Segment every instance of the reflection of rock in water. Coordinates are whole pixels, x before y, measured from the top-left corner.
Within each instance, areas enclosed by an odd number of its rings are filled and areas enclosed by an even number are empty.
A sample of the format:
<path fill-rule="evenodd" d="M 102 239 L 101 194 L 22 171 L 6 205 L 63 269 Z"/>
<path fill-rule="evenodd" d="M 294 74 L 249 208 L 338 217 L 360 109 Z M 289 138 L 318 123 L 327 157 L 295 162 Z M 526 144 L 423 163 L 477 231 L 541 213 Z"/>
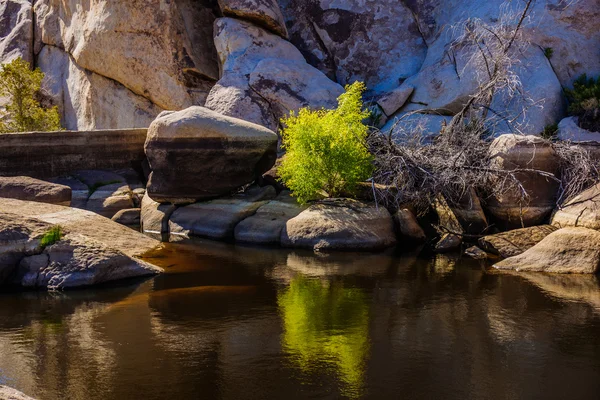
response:
<path fill-rule="evenodd" d="M 347 276 L 351 275 L 362 276 L 376 276 L 384 274 L 392 264 L 393 260 L 392 256 L 388 253 L 380 253 L 367 255 L 363 254 L 358 255 L 354 253 L 333 253 L 293 252 L 288 255 L 286 266 L 295 272 L 310 276 L 320 277 L 333 276 Z"/>
<path fill-rule="evenodd" d="M 579 274 L 573 275 L 564 274 L 528 273 L 520 273 L 519 275 L 552 296 L 563 300 L 584 302 L 593 306 L 596 310 L 600 311 L 600 282 L 597 276 L 593 275 L 583 275 Z"/>
<path fill-rule="evenodd" d="M 369 309 L 367 297 L 362 289 L 344 287 L 342 282 L 331 282 L 297 276 L 278 294 L 278 303 L 284 325 L 283 348 L 290 356 L 293 364 L 308 374 L 316 372 L 320 363 L 324 363 L 335 372 L 343 383 L 341 390 L 343 395 L 352 398 L 360 397 L 363 386 L 366 358 L 369 351 Z"/>

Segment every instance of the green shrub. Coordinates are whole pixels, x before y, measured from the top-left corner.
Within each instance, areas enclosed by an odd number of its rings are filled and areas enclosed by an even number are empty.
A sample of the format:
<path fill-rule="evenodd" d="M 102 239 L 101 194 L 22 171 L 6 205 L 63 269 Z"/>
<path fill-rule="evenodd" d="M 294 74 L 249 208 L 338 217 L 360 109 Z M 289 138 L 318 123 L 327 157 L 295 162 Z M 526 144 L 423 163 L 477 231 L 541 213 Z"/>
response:
<path fill-rule="evenodd" d="M 0 70 L 0 95 L 8 97 L 9 101 L 4 110 L 0 115 L 0 132 L 56 131 L 61 129 L 60 119 L 57 107 L 46 109 L 42 107 L 37 99 L 41 89 L 41 83 L 44 75 L 39 68 L 31 71 L 29 63 L 18 57 L 11 62 L 3 65 Z"/>
<path fill-rule="evenodd" d="M 44 247 L 50 246 L 60 241 L 63 235 L 62 227 L 59 225 L 55 225 L 46 232 L 41 239 L 40 243 L 43 249 Z"/>
<path fill-rule="evenodd" d="M 300 203 L 322 198 L 339 196 L 342 192 L 351 194 L 358 183 L 367 179 L 372 171 L 372 158 L 367 149 L 366 142 L 368 128 L 363 122 L 369 115 L 368 111 L 363 110 L 362 95 L 366 86 L 361 82 L 346 86 L 346 92 L 338 98 L 338 107 L 334 110 L 319 110 L 315 111 L 304 108 L 296 114 L 292 112 L 290 116 L 282 120 L 284 127 L 282 131 L 283 145 L 286 150 L 279 172 L 281 179 L 291 190 Z"/>
<path fill-rule="evenodd" d="M 585 73 L 575 81 L 572 89 L 564 89 L 570 104 L 568 110 L 570 115 L 579 117 L 579 126 L 590 131 L 600 131 L 600 77 L 596 78 L 588 78 Z"/>
<path fill-rule="evenodd" d="M 556 137 L 558 130 L 558 124 L 554 123 L 554 124 L 547 125 L 541 133 L 541 137 L 550 140 L 554 139 Z"/>
<path fill-rule="evenodd" d="M 554 51 L 553 48 L 549 47 L 545 47 L 543 51 L 546 58 L 549 59 L 553 56 Z"/>

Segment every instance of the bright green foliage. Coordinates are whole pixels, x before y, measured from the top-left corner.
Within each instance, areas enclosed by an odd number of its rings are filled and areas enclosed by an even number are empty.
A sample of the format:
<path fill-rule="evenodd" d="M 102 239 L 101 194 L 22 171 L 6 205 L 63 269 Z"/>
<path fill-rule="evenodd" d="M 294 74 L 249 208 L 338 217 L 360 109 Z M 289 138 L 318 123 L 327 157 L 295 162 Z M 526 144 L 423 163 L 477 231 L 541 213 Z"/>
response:
<path fill-rule="evenodd" d="M 46 232 L 41 239 L 40 243 L 43 249 L 44 247 L 50 246 L 60 241 L 63 235 L 62 227 L 59 225 L 55 225 Z"/>
<path fill-rule="evenodd" d="M 44 75 L 39 68 L 31 70 L 29 64 L 20 57 L 2 66 L 0 72 L 0 95 L 9 97 L 9 103 L 5 106 L 5 111 L 0 114 L 0 132 L 19 132 L 60 130 L 60 119 L 57 107 L 46 109 L 41 107 L 36 97 L 41 88 L 41 83 Z"/>
<path fill-rule="evenodd" d="M 367 179 L 372 171 L 372 158 L 366 146 L 368 128 L 363 122 L 369 115 L 368 111 L 363 110 L 362 95 L 366 86 L 361 82 L 346 86 L 346 92 L 338 98 L 338 108 L 334 110 L 310 110 L 306 108 L 301 109 L 297 115 L 292 112 L 290 116 L 281 121 L 285 127 L 282 132 L 284 147 L 287 153 L 282 162 L 279 172 L 282 180 L 292 191 L 300 203 L 327 197 L 336 197 L 343 193 L 351 193 L 355 188 L 356 184 Z"/>
<path fill-rule="evenodd" d="M 348 398 L 360 398 L 363 384 L 367 357 L 369 350 L 369 308 L 366 295 L 361 289 L 344 287 L 341 282 L 329 282 L 297 276 L 292 280 L 287 288 L 277 294 L 278 306 L 284 325 L 282 344 L 284 348 L 299 369 L 306 373 L 312 372 L 318 364 L 324 362 L 336 372 L 340 380 L 344 383 L 341 394 Z"/>

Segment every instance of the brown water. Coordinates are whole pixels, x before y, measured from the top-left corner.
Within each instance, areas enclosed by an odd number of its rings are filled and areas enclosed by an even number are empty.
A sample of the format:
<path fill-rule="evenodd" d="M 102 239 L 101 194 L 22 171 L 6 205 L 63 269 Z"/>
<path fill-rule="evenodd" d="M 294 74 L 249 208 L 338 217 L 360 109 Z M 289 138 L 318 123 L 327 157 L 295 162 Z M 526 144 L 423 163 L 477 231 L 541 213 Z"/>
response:
<path fill-rule="evenodd" d="M 168 272 L 156 278 L 109 287 L 59 293 L 32 292 L 0 294 L 0 384 L 10 385 L 42 400 L 63 399 L 336 399 L 340 398 L 477 399 L 600 399 L 600 285 L 595 277 L 536 275 L 520 276 L 492 273 L 476 262 L 445 257 L 420 259 L 413 256 L 341 254 L 327 257 L 303 253 L 237 247 L 213 243 L 165 248 L 160 262 Z"/>

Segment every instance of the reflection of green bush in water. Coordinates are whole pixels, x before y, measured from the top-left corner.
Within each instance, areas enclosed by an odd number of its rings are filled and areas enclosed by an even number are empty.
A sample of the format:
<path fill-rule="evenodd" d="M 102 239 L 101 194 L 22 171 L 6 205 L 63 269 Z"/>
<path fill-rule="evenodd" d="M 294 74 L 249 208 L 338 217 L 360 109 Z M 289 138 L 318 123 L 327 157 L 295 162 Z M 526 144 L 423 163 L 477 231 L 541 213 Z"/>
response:
<path fill-rule="evenodd" d="M 341 379 L 344 383 L 343 395 L 350 397 L 359 397 L 362 385 L 366 358 L 369 344 L 368 337 L 369 311 L 365 294 L 360 289 L 343 287 L 342 283 L 329 283 L 300 277 L 293 279 L 289 287 L 278 294 L 278 305 L 283 318 L 285 331 L 283 341 L 284 349 L 291 354 L 298 365 L 304 372 L 310 372 L 319 363 L 325 362 L 334 365 Z"/>

